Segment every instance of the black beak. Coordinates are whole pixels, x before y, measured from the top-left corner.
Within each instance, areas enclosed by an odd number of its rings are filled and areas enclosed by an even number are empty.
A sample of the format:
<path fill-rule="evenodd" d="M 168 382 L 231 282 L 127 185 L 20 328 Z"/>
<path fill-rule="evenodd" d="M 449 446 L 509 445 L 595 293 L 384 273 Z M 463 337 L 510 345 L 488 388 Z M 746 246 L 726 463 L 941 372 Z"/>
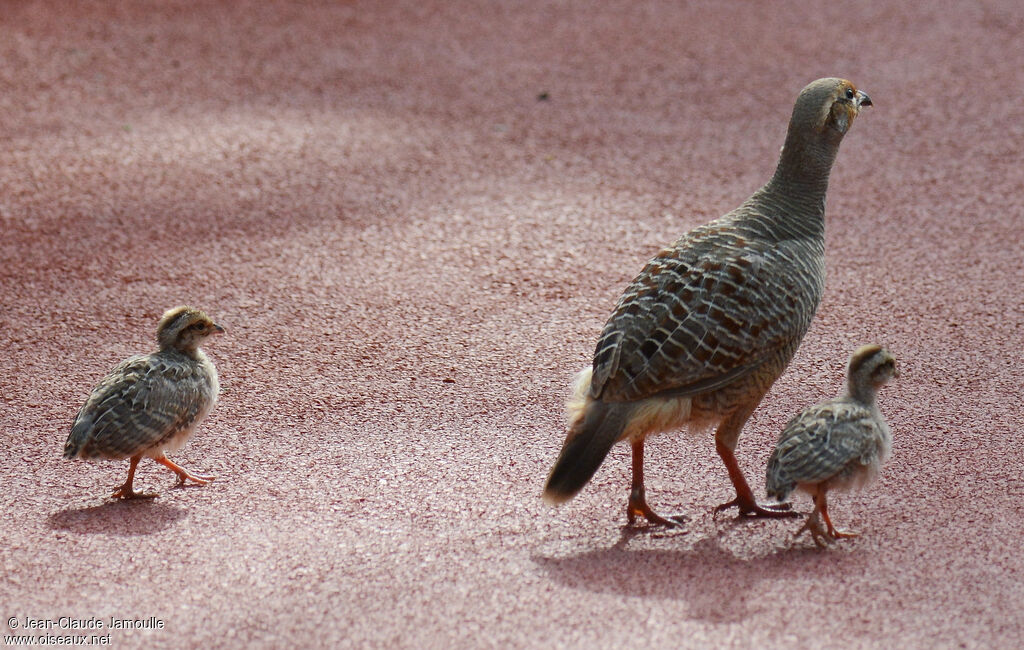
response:
<path fill-rule="evenodd" d="M 857 106 L 860 107 L 868 106 L 872 106 L 873 104 L 870 98 L 867 94 L 862 91 L 857 91 Z"/>

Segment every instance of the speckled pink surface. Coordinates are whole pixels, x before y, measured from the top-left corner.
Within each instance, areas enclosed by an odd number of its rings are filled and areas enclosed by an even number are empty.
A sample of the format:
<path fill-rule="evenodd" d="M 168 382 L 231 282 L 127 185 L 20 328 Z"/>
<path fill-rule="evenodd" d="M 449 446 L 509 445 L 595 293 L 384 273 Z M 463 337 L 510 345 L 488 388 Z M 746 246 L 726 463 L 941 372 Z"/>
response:
<path fill-rule="evenodd" d="M 6 2 L 0 9 L 0 478 L 0 614 L 3 620 L 159 619 L 163 629 L 106 630 L 114 647 L 1013 647 L 1024 637 L 1024 528 L 1022 462 L 1024 144 L 1024 17 L 1016 0 L 966 4 L 629 2 L 84 3 Z M 827 210 L 828 287 L 817 318 L 793 364 L 746 427 L 738 459 L 761 495 L 764 465 L 779 429 L 794 411 L 837 392 L 848 352 L 865 341 L 884 343 L 899 357 L 904 375 L 880 397 L 895 434 L 894 456 L 872 490 L 834 498 L 833 517 L 863 535 L 819 552 L 793 520 L 751 521 L 709 515 L 732 491 L 709 435 L 666 434 L 648 443 L 648 497 L 655 508 L 693 517 L 685 532 L 624 532 L 629 450 L 618 447 L 580 497 L 556 511 L 539 501 L 540 488 L 563 438 L 562 403 L 574 372 L 587 363 L 599 330 L 624 285 L 664 243 L 735 206 L 770 176 L 796 92 L 810 79 L 835 75 L 850 78 L 875 100 L 846 137 L 834 171 Z M 73 416 L 98 378 L 125 355 L 149 350 L 160 312 L 183 301 L 205 308 L 230 331 L 207 348 L 222 374 L 222 401 L 177 461 L 220 478 L 205 488 L 172 489 L 173 474 L 146 461 L 136 485 L 163 493 L 151 502 L 115 503 L 105 498 L 124 478 L 127 463 L 66 462 L 60 452 Z"/>

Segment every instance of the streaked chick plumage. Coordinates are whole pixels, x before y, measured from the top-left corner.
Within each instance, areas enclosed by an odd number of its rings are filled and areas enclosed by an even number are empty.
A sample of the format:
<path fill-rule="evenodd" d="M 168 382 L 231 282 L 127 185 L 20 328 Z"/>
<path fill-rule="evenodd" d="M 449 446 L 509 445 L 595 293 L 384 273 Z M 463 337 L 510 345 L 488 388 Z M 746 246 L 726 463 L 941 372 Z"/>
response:
<path fill-rule="evenodd" d="M 164 313 L 157 328 L 158 351 L 149 354 L 129 357 L 112 369 L 94 389 L 76 417 L 64 448 L 65 458 L 131 460 L 127 481 L 113 493 L 113 497 L 126 499 L 157 496 L 135 492 L 133 486 L 135 469 L 142 457 L 148 457 L 176 472 L 181 486 L 187 480 L 204 485 L 215 477 L 193 474 L 169 460 L 164 453 L 180 449 L 215 405 L 219 390 L 216 368 L 199 347 L 210 336 L 224 332 L 223 328 L 215 323 L 201 310 L 181 305 Z"/>
<path fill-rule="evenodd" d="M 848 362 L 846 391 L 839 396 L 805 409 L 791 420 L 784 429 L 768 462 L 766 473 L 766 484 L 768 496 L 784 502 L 796 488 L 809 494 L 814 500 L 814 510 L 798 533 L 808 530 L 817 545 L 822 546 L 836 539 L 855 535 L 835 528 L 828 513 L 826 494 L 830 490 L 843 490 L 862 487 L 875 479 L 891 452 L 891 431 L 876 403 L 877 391 L 892 378 L 898 376 L 895 358 L 880 345 L 867 345 L 857 349 Z M 827 524 L 822 530 L 820 518 Z"/>
<path fill-rule="evenodd" d="M 716 427 L 716 446 L 736 491 L 736 498 L 717 509 L 737 506 L 743 515 L 780 516 L 791 515 L 758 505 L 733 454 L 743 425 L 791 360 L 813 317 L 824 289 L 824 206 L 830 170 L 843 137 L 862 107 L 872 102 L 847 80 L 829 78 L 816 80 L 803 89 L 796 100 L 778 165 L 772 178 L 737 209 L 690 232 L 652 259 L 625 291 L 599 338 L 591 366 L 580 373 L 569 405 L 569 431 L 544 488 L 544 499 L 557 504 L 571 498 L 590 480 L 616 441 L 630 440 L 633 454 L 633 480 L 626 514 L 631 524 L 640 515 L 652 523 L 674 526 L 679 520 L 660 517 L 646 503 L 643 475 L 643 446 L 646 435 L 683 427 L 698 431 Z"/>

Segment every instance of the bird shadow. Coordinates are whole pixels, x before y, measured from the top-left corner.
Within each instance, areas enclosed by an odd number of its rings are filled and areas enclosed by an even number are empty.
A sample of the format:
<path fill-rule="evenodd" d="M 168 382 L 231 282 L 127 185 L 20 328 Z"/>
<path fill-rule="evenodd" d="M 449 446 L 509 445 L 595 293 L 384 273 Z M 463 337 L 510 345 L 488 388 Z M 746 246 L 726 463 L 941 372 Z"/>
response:
<path fill-rule="evenodd" d="M 51 513 L 46 520 L 52 530 L 66 531 L 84 535 L 101 534 L 123 536 L 143 536 L 153 534 L 166 529 L 186 515 L 187 510 L 151 499 L 142 499 L 129 501 L 110 501 L 97 505 L 82 507 L 74 507 Z"/>
<path fill-rule="evenodd" d="M 609 547 L 553 557 L 535 553 L 530 557 L 551 579 L 570 588 L 630 597 L 678 600 L 686 603 L 689 617 L 713 623 L 738 623 L 766 606 L 757 600 L 758 584 L 764 581 L 820 579 L 823 574 L 845 574 L 861 570 L 868 562 L 866 552 L 860 548 L 830 549 L 792 545 L 749 557 L 743 557 L 724 545 L 719 531 L 677 548 L 630 548 L 630 541 L 640 534 L 653 541 L 668 537 L 647 534 L 645 530 L 624 528 L 617 542 Z"/>

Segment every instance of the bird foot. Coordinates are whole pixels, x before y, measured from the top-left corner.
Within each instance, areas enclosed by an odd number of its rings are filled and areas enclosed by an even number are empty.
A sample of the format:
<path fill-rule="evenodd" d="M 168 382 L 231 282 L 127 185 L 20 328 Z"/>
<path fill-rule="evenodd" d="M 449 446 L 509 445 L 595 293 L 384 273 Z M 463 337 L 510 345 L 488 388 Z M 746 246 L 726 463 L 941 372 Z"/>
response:
<path fill-rule="evenodd" d="M 146 499 L 155 498 L 159 496 L 157 493 L 142 493 L 134 491 L 131 485 L 125 484 L 116 490 L 111 496 L 113 498 L 126 500 L 133 499 Z"/>
<path fill-rule="evenodd" d="M 211 481 L 215 480 L 216 476 L 210 475 L 201 475 L 193 474 L 183 471 L 181 473 L 177 473 L 178 477 L 178 481 L 174 487 L 184 487 L 187 480 L 191 480 L 197 485 L 205 485 Z"/>
<path fill-rule="evenodd" d="M 178 482 L 175 487 L 181 487 L 185 485 L 186 480 L 190 480 L 199 485 L 205 485 L 217 477 L 212 476 L 192 474 L 163 455 L 154 459 L 158 463 L 166 467 L 175 473 L 178 477 Z"/>
<path fill-rule="evenodd" d="M 820 518 L 816 513 L 812 513 L 804 524 L 797 532 L 794 536 L 794 539 L 798 537 L 805 531 L 809 531 L 815 543 L 819 548 L 824 548 L 836 540 L 846 538 L 853 538 L 859 536 L 857 532 L 837 530 L 829 524 L 826 528 L 822 527 Z"/>
<path fill-rule="evenodd" d="M 734 507 L 739 507 L 739 516 L 744 517 L 768 517 L 772 518 L 793 517 L 799 516 L 799 513 L 792 510 L 791 504 L 787 503 L 759 505 L 755 500 L 738 497 L 730 501 L 722 504 L 714 508 L 712 517 L 716 517 L 718 513 Z"/>
<path fill-rule="evenodd" d="M 836 538 L 830 533 L 833 531 L 828 531 L 823 528 L 817 511 L 809 516 L 802 527 L 794 534 L 794 539 L 798 538 L 804 531 L 808 531 L 811 535 L 814 542 L 819 548 L 826 548 Z"/>
<path fill-rule="evenodd" d="M 636 498 L 635 496 L 631 495 L 627 508 L 627 517 L 629 526 L 634 526 L 638 516 L 644 517 L 650 525 L 661 525 L 670 528 L 680 527 L 687 522 L 689 518 L 685 515 L 681 514 L 673 515 L 666 517 L 659 515 L 650 508 L 643 497 Z"/>
<path fill-rule="evenodd" d="M 835 529 L 831 529 L 828 534 L 832 539 L 851 538 L 855 538 L 859 536 L 859 533 L 851 531 L 844 531 Z"/>

